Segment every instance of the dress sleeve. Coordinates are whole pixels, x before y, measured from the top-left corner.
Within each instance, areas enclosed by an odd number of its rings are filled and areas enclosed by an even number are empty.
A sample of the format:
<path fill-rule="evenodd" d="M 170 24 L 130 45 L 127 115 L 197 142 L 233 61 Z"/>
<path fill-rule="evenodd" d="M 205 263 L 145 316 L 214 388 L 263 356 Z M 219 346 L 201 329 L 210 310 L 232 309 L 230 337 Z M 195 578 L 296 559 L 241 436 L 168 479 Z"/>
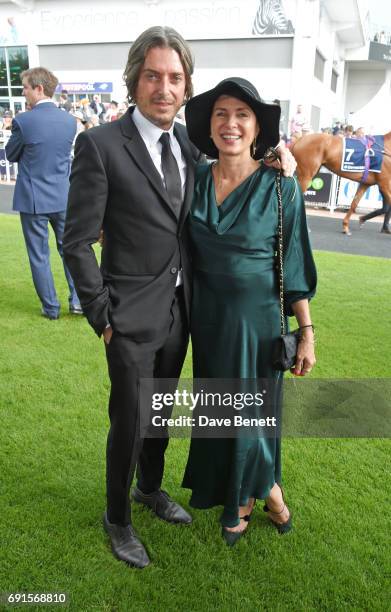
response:
<path fill-rule="evenodd" d="M 311 299 L 314 295 L 316 290 L 317 274 L 309 238 L 303 195 L 300 187 L 295 178 L 286 178 L 282 177 L 283 224 L 283 256 L 284 278 L 284 304 L 286 316 L 293 316 L 292 303 L 302 299 Z"/>

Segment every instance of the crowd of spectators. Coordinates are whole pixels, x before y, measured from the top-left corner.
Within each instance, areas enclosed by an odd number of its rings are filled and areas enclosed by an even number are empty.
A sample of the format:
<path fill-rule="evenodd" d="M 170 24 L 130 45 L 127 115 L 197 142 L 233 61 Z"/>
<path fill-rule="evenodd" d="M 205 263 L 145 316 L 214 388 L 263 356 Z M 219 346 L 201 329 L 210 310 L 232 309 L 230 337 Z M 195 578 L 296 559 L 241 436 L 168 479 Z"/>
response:
<path fill-rule="evenodd" d="M 127 100 L 120 103 L 116 101 L 107 102 L 103 103 L 99 94 L 94 95 L 92 101 L 87 97 L 81 99 L 75 102 L 71 101 L 66 91 L 62 91 L 58 101 L 58 107 L 74 116 L 77 122 L 77 135 L 82 131 L 109 122 L 114 121 L 123 116 L 129 106 Z M 301 104 L 299 104 L 289 124 L 289 135 L 286 133 L 281 133 L 281 137 L 286 143 L 288 147 L 292 145 L 303 136 L 314 133 Z M 362 126 L 354 129 L 353 125 L 345 124 L 341 121 L 335 121 L 331 127 L 327 127 L 321 128 L 320 133 L 327 133 L 347 138 L 363 138 L 365 135 L 365 130 Z M 0 130 L 11 132 L 13 112 L 7 109 L 0 118 Z M 177 120 L 184 123 L 184 118 L 178 114 Z M 279 100 L 274 100 L 274 104 L 280 104 Z"/>
<path fill-rule="evenodd" d="M 87 97 L 74 102 L 70 101 L 67 91 L 62 91 L 59 97 L 58 103 L 58 107 L 74 116 L 78 123 L 78 131 L 90 128 L 100 124 L 113 121 L 120 118 L 126 111 L 128 107 L 128 102 L 126 101 L 120 103 L 113 101 L 106 103 L 101 102 L 101 98 L 98 94 L 94 95 L 92 101 Z M 0 130 L 11 130 L 13 114 L 12 110 L 5 110 L 2 115 L 0 114 Z M 27 104 L 25 110 L 29 110 Z"/>
<path fill-rule="evenodd" d="M 73 103 L 69 97 L 68 92 L 63 90 L 61 93 L 57 102 L 59 108 L 75 117 L 77 124 L 76 136 L 82 131 L 105 123 L 114 121 L 122 117 L 127 110 L 129 102 L 125 101 L 120 103 L 113 101 L 106 103 L 102 102 L 99 94 L 94 94 L 92 102 L 87 96 Z M 2 116 L 0 112 L 0 147 L 4 147 L 11 133 L 13 114 L 12 110 L 5 110 Z M 26 110 L 29 110 L 27 103 Z"/>
<path fill-rule="evenodd" d="M 355 129 L 352 125 L 343 123 L 337 120 L 331 127 L 325 127 L 320 129 L 319 133 L 324 133 L 339 136 L 345 138 L 352 138 L 361 139 L 366 136 L 365 128 L 361 126 Z M 289 147 L 292 145 L 303 136 L 309 134 L 314 133 L 310 126 L 305 126 L 304 130 L 296 127 L 291 133 L 289 138 L 283 137 Z"/>
<path fill-rule="evenodd" d="M 113 100 L 107 103 L 102 102 L 99 94 L 94 94 L 92 102 L 87 96 L 73 104 L 69 99 L 67 91 L 62 91 L 59 101 L 59 108 L 73 115 L 78 121 L 84 130 L 97 125 L 113 121 L 124 115 L 128 107 L 128 102 L 126 101 L 119 103 Z"/>

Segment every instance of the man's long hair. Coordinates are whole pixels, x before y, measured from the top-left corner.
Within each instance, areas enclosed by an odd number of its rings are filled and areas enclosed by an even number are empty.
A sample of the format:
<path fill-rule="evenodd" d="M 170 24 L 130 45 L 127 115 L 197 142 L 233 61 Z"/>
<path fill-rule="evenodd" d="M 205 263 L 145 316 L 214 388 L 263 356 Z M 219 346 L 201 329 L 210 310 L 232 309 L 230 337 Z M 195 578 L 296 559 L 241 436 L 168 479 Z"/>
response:
<path fill-rule="evenodd" d="M 194 69 L 194 62 L 191 51 L 188 45 L 178 32 L 169 27 L 153 26 L 142 33 L 133 43 L 129 51 L 127 64 L 123 76 L 127 89 L 128 93 L 127 97 L 130 102 L 135 102 L 135 97 L 140 73 L 147 54 L 149 50 L 156 47 L 173 49 L 178 53 L 184 70 L 186 82 L 184 105 L 193 95 L 193 88 L 191 79 Z"/>

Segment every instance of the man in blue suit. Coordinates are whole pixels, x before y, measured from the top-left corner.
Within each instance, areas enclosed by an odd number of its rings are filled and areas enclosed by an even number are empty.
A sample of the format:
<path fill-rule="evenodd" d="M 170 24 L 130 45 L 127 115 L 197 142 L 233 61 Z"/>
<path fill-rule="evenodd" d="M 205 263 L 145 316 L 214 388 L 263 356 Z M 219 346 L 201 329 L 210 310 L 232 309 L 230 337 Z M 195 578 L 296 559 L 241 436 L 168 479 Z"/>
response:
<path fill-rule="evenodd" d="M 58 80 L 49 70 L 41 67 L 27 69 L 22 74 L 23 93 L 31 111 L 19 114 L 13 120 L 11 137 L 6 147 L 6 156 L 9 161 L 18 163 L 18 174 L 13 201 L 13 209 L 19 211 L 34 284 L 42 305 L 42 315 L 49 319 L 59 319 L 60 305 L 57 297 L 50 265 L 50 254 L 48 240 L 48 223 L 51 225 L 55 234 L 58 253 L 63 257 L 62 245 L 69 185 L 70 161 L 71 148 L 76 131 L 76 120 L 70 115 L 57 108 L 52 99 Z M 70 273 L 64 263 L 65 274 L 69 288 L 69 310 L 71 314 L 83 314 L 77 294 Z"/>

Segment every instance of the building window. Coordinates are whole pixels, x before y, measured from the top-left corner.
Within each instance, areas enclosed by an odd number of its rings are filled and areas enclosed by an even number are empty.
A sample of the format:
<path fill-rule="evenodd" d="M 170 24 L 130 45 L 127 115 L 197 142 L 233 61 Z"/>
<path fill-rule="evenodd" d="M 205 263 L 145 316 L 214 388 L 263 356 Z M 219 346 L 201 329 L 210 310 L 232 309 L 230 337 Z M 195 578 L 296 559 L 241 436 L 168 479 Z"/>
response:
<path fill-rule="evenodd" d="M 23 71 L 28 69 L 29 66 L 28 61 L 28 55 L 26 47 L 7 47 L 9 67 L 10 79 L 10 83 L 12 87 L 21 87 L 21 78 L 20 76 Z"/>
<path fill-rule="evenodd" d="M 17 97 L 22 96 L 22 85 L 20 76 L 23 71 L 29 68 L 28 55 L 28 51 L 26 46 L 22 47 L 18 47 L 0 47 L 0 96 Z"/>
<path fill-rule="evenodd" d="M 339 76 L 337 72 L 333 69 L 332 71 L 331 80 L 331 90 L 334 92 L 338 91 L 337 90 L 338 78 Z"/>
<path fill-rule="evenodd" d="M 4 48 L 0 48 L 0 87 L 7 87 L 8 83 L 7 78 L 7 76 L 6 57 Z"/>
<path fill-rule="evenodd" d="M 315 59 L 314 72 L 314 76 L 320 80 L 323 81 L 324 77 L 325 61 L 325 59 L 318 50 L 316 50 Z"/>

